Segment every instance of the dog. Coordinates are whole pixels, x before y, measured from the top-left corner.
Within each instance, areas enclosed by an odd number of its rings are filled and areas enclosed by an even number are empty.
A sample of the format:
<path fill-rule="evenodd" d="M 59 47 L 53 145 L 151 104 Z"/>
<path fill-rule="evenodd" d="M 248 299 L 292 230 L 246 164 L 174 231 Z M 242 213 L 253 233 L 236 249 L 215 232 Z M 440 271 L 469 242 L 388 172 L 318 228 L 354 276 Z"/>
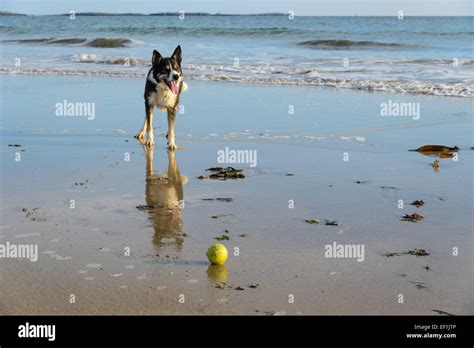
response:
<path fill-rule="evenodd" d="M 145 138 L 145 132 L 147 136 L 146 146 L 154 146 L 153 121 L 153 111 L 155 106 L 161 111 L 166 111 L 168 120 L 168 131 L 167 135 L 168 145 L 168 149 L 174 151 L 177 147 L 175 143 L 175 135 L 176 115 L 179 105 L 181 92 L 187 89 L 187 85 L 183 80 L 183 76 L 181 67 L 182 57 L 181 47 L 178 45 L 171 56 L 164 59 L 158 51 L 154 50 L 152 57 L 152 66 L 147 75 L 144 95 L 145 103 L 145 117 L 143 125 L 141 129 L 134 137 L 143 142 Z"/>

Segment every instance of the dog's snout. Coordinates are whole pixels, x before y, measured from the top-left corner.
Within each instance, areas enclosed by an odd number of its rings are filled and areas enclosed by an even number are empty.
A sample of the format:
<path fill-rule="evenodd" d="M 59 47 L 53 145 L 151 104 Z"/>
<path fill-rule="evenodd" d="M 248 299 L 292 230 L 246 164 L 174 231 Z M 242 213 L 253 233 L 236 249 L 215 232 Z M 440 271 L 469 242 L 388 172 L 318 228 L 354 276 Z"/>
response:
<path fill-rule="evenodd" d="M 177 74 L 173 74 L 173 80 L 178 80 L 179 79 L 179 75 Z"/>

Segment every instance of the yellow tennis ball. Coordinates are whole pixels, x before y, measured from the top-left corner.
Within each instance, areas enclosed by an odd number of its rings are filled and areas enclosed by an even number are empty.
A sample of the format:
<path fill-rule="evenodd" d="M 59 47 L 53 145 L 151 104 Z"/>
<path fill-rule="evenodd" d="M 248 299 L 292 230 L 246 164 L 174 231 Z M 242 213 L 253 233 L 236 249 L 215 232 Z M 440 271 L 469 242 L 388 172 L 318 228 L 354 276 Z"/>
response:
<path fill-rule="evenodd" d="M 211 246 L 208 250 L 206 254 L 208 258 L 209 261 L 213 264 L 217 265 L 221 265 L 225 263 L 227 259 L 228 255 L 228 252 L 225 246 L 221 244 L 216 244 Z"/>

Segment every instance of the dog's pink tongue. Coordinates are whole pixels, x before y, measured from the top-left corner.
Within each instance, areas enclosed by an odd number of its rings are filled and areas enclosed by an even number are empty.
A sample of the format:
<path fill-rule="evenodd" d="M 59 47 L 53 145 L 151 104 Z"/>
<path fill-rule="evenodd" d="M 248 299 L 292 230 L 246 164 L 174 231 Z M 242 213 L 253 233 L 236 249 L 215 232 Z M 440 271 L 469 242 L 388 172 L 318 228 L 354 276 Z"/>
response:
<path fill-rule="evenodd" d="M 174 95 L 178 94 L 178 86 L 176 82 L 172 81 L 173 82 L 170 82 L 172 92 L 174 93 L 172 94 L 176 94 Z"/>

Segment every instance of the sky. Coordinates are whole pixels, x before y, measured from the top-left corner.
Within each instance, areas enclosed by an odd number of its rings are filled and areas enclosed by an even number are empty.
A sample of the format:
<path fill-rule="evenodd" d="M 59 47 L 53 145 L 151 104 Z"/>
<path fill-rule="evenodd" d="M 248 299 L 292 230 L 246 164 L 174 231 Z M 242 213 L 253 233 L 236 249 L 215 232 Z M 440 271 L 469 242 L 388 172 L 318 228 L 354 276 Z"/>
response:
<path fill-rule="evenodd" d="M 178 12 L 182 10 L 186 12 L 199 12 L 239 14 L 277 12 L 286 13 L 291 10 L 298 16 L 312 15 L 329 16 L 351 16 L 355 14 L 360 15 L 381 16 L 395 16 L 401 9 L 405 16 L 421 16 L 425 15 L 432 16 L 473 16 L 472 0 L 0 0 L 0 10 L 34 15 L 67 13 L 71 10 L 78 12 L 111 12 L 115 13 L 122 12 L 145 13 L 168 12 Z"/>

